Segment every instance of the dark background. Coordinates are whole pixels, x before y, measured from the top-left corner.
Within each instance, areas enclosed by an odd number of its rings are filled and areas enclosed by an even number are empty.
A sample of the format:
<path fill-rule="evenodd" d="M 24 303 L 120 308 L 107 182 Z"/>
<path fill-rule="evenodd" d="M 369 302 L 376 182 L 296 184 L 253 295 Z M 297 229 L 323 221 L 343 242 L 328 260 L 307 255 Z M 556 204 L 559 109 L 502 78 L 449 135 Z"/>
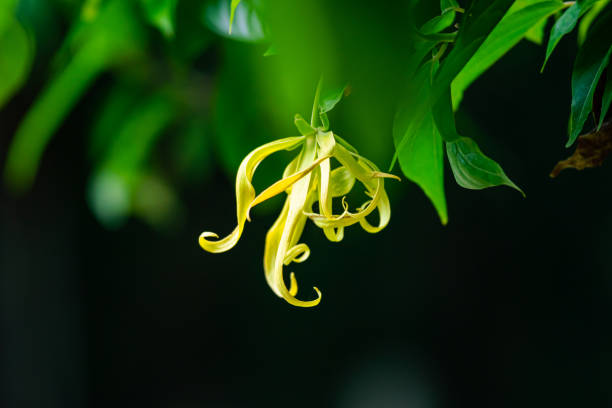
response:
<path fill-rule="evenodd" d="M 184 217 L 176 227 L 162 232 L 134 219 L 118 230 L 103 229 L 86 204 L 85 195 L 88 167 L 82 135 L 92 103 L 104 92 L 110 78 L 102 77 L 72 113 L 46 151 L 33 190 L 21 198 L 0 192 L 1 405 L 8 407 L 156 406 L 165 407 L 480 407 L 606 407 L 612 405 L 612 356 L 609 312 L 612 300 L 612 219 L 609 163 L 598 169 L 579 172 L 568 170 L 553 180 L 547 176 L 555 163 L 571 154 L 564 147 L 570 99 L 569 79 L 577 42 L 574 35 L 561 43 L 543 75 L 538 73 L 544 49 L 523 41 L 467 91 L 457 120 L 527 193 L 526 198 L 506 187 L 472 192 L 457 187 L 448 168 L 445 173 L 450 222 L 443 228 L 425 195 L 410 181 L 388 183 L 393 216 L 388 228 L 372 236 L 355 227 L 348 229 L 342 243 L 330 243 L 310 224 L 302 237 L 313 250 L 307 263 L 293 267 L 306 297 L 314 284 L 324 292 L 320 306 L 310 309 L 294 308 L 275 296 L 266 285 L 262 269 L 263 239 L 276 211 L 256 213 L 238 245 L 227 254 L 213 255 L 200 250 L 196 239 L 203 230 L 230 232 L 235 222 L 233 176 L 226 174 L 213 156 L 205 184 L 183 188 Z M 20 114 L 29 103 L 28 89 L 1 112 L 3 157 Z M 215 47 L 202 58 L 215 66 L 222 58 Z M 390 121 L 378 143 L 391 144 Z"/>

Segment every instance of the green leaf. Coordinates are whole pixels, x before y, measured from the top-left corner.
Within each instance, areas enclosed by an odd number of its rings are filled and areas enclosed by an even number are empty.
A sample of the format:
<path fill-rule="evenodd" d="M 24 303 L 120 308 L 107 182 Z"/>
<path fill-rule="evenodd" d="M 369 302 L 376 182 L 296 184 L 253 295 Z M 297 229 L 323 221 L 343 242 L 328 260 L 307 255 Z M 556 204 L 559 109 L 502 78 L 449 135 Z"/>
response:
<path fill-rule="evenodd" d="M 445 96 L 439 99 L 434 108 L 433 113 L 436 125 L 446 143 L 448 159 L 456 181 L 460 186 L 470 189 L 481 189 L 503 185 L 509 186 L 524 194 L 505 174 L 500 165 L 482 153 L 475 142 L 471 138 L 463 137 L 456 130 L 454 115 L 451 106 L 450 89 Z"/>
<path fill-rule="evenodd" d="M 448 8 L 459 7 L 459 5 L 457 1 L 455 0 L 441 0 L 440 3 L 441 10 L 444 11 L 448 9 Z"/>
<path fill-rule="evenodd" d="M 446 29 L 452 25 L 455 19 L 456 12 L 452 9 L 446 9 L 442 14 L 431 19 L 421 26 L 419 30 L 422 35 L 428 35 L 438 33 Z"/>
<path fill-rule="evenodd" d="M 174 37 L 175 29 L 174 25 L 176 5 L 177 5 L 177 0 L 141 0 L 142 3 L 146 12 L 147 18 L 151 24 L 158 28 L 166 38 L 170 38 Z"/>
<path fill-rule="evenodd" d="M 471 8 L 467 13 L 452 50 L 442 63 L 435 78 L 433 87 L 415 106 L 410 116 L 412 121 L 420 123 L 431 110 L 433 105 L 449 88 L 454 79 L 476 52 L 489 34 L 499 22 L 510 7 L 514 0 L 498 0 L 490 1 L 480 0 L 474 2 Z M 410 133 L 403 132 L 403 138 L 395 141 L 396 155 L 401 150 Z M 435 44 L 430 42 L 422 42 L 431 48 L 423 47 L 429 51 Z M 401 113 L 396 119 L 404 117 Z M 410 98 L 407 92 L 404 97 Z M 407 76 L 412 73 L 408 70 Z M 404 127 L 399 123 L 398 127 Z"/>
<path fill-rule="evenodd" d="M 545 18 L 538 22 L 533 27 L 529 29 L 525 35 L 525 39 L 537 45 L 542 45 L 544 40 L 545 30 L 546 26 L 547 18 Z"/>
<path fill-rule="evenodd" d="M 406 91 L 406 97 L 396 114 L 393 127 L 393 136 L 398 160 L 403 173 L 410 180 L 416 183 L 423 190 L 438 212 L 442 224 L 446 224 L 448 220 L 443 177 L 443 149 L 441 136 L 434 124 L 433 117 L 429 111 L 422 115 L 421 101 L 426 100 L 429 94 L 431 85 L 431 61 L 419 69 L 411 88 Z"/>
<path fill-rule="evenodd" d="M 449 54 L 443 61 L 435 81 L 435 90 L 432 103 L 440 97 L 448 88 L 453 80 L 465 66 L 488 36 L 498 24 L 511 5 L 514 0 L 496 0 L 492 1 L 478 0 L 473 3 L 472 8 L 467 12 L 452 50 Z"/>
<path fill-rule="evenodd" d="M 568 8 L 556 22 L 552 28 L 547 46 L 545 60 L 541 69 L 542 72 L 550 56 L 561 38 L 572 31 L 576 25 L 579 18 L 591 8 L 598 0 L 577 0 L 572 6 Z"/>
<path fill-rule="evenodd" d="M 606 80 L 604 91 L 602 99 L 602 107 L 601 111 L 598 125 L 597 129 L 600 130 L 612 102 L 612 73 L 608 69 L 608 74 Z"/>
<path fill-rule="evenodd" d="M 593 6 L 584 16 L 580 21 L 578 29 L 578 44 L 582 45 L 587 36 L 588 31 L 590 27 L 593 22 L 609 2 L 611 0 L 601 0 L 593 5 Z"/>
<path fill-rule="evenodd" d="M 240 0 L 231 0 L 231 9 L 229 25 L 229 29 L 228 31 L 230 35 L 232 32 L 232 28 L 233 22 L 235 15 L 236 9 L 240 3 L 242 1 Z"/>
<path fill-rule="evenodd" d="M 233 8 L 234 17 L 232 14 L 231 6 L 234 2 L 230 4 L 228 0 L 216 0 L 209 4 L 204 9 L 203 20 L 205 25 L 212 31 L 218 35 L 238 41 L 256 43 L 263 42 L 266 38 L 261 20 L 256 10 L 250 2 L 242 2 L 239 8 Z M 230 19 L 232 23 L 232 30 L 230 35 Z"/>
<path fill-rule="evenodd" d="M 401 170 L 407 178 L 418 185 L 431 201 L 435 208 L 443 225 L 447 225 L 448 219 L 446 200 L 444 191 L 443 162 L 443 151 L 442 140 L 431 115 L 427 115 L 421 123 L 411 128 L 407 141 L 398 152 L 398 158 Z"/>
<path fill-rule="evenodd" d="M 571 146 L 579 135 L 592 109 L 594 93 L 600 78 L 609 61 L 612 50 L 612 10 L 595 23 L 591 33 L 579 51 L 574 64 L 571 83 L 572 91 L 572 99 L 569 132 L 569 139 L 565 147 Z"/>
<path fill-rule="evenodd" d="M 456 110 L 461 100 L 464 90 L 477 78 L 514 46 L 521 40 L 532 27 L 541 22 L 545 22 L 548 17 L 564 7 L 562 1 L 543 1 L 523 8 L 506 15 L 490 34 L 477 51 L 453 81 L 452 86 L 453 105 Z"/>
<path fill-rule="evenodd" d="M 343 87 L 334 88 L 327 91 L 322 92 L 319 103 L 320 113 L 326 113 L 332 110 L 349 91 L 348 85 L 344 85 Z"/>
<path fill-rule="evenodd" d="M 21 87 L 30 69 L 33 55 L 33 48 L 26 32 L 16 19 L 10 18 L 5 21 L 0 28 L 0 79 L 0 108 Z"/>
<path fill-rule="evenodd" d="M 501 167 L 494 161 L 483 154 L 476 143 L 470 138 L 462 137 L 446 144 L 448 159 L 456 181 L 461 186 L 468 189 L 482 189 L 493 186 L 506 185 L 515 189 L 523 194 L 522 190 L 511 181 L 505 174 Z"/>

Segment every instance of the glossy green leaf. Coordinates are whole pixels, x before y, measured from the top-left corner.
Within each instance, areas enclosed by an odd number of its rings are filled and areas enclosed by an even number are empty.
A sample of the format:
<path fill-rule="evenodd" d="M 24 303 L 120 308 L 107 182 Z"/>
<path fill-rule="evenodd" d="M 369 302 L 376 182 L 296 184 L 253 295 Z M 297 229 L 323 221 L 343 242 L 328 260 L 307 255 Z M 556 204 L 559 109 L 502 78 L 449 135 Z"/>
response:
<path fill-rule="evenodd" d="M 0 108 L 21 86 L 25 80 L 30 68 L 33 54 L 33 47 L 25 30 L 17 20 L 10 18 L 5 21 L 0 29 Z"/>
<path fill-rule="evenodd" d="M 446 146 L 448 159 L 456 181 L 461 186 L 468 189 L 482 189 L 495 186 L 506 185 L 515 189 L 523 194 L 522 190 L 511 181 L 506 175 L 501 167 L 493 160 L 484 155 L 480 150 L 478 146 L 471 138 L 462 137 L 454 141 L 446 142 Z"/>
<path fill-rule="evenodd" d="M 466 12 L 466 15 L 452 50 L 442 63 L 435 81 L 435 88 L 432 104 L 447 90 L 451 83 L 472 57 L 488 36 L 498 24 L 512 4 L 513 0 L 496 0 L 492 1 L 478 0 L 473 3 L 472 8 Z"/>
<path fill-rule="evenodd" d="M 604 91 L 602 99 L 602 107 L 599 119 L 598 130 L 600 129 L 604 121 L 609 109 L 612 102 L 612 73 L 608 69 L 608 74 L 606 80 Z"/>
<path fill-rule="evenodd" d="M 493 30 L 478 50 L 452 82 L 453 105 L 456 110 L 461 100 L 464 90 L 477 78 L 514 46 L 520 41 L 533 26 L 541 22 L 545 22 L 548 17 L 564 7 L 562 1 L 543 1 L 517 10 L 513 12 L 509 12 Z"/>
<path fill-rule="evenodd" d="M 441 10 L 444 11 L 448 9 L 448 8 L 459 7 L 459 5 L 457 1 L 455 0 L 441 0 L 440 3 Z"/>
<path fill-rule="evenodd" d="M 530 28 L 525 34 L 524 38 L 538 45 L 542 45 L 544 39 L 546 24 L 548 19 L 546 18 L 540 21 Z M 510 9 L 507 14 L 509 15 L 519 10 L 532 5 L 539 3 L 550 1 L 551 0 L 516 0 Z M 562 0 L 557 0 L 560 2 Z"/>
<path fill-rule="evenodd" d="M 546 18 L 538 22 L 533 27 L 529 29 L 525 35 L 525 39 L 537 45 L 542 45 L 544 41 L 545 32 L 546 24 L 548 19 Z"/>
<path fill-rule="evenodd" d="M 340 101 L 347 93 L 348 85 L 344 85 L 344 86 L 328 90 L 322 92 L 319 103 L 320 111 L 322 113 L 326 113 L 332 110 Z"/>
<path fill-rule="evenodd" d="M 569 139 L 566 145 L 568 147 L 572 145 L 579 135 L 592 110 L 594 93 L 603 71 L 607 67 L 612 49 L 612 11 L 610 11 L 593 25 L 592 31 L 580 49 L 576 58 L 572 74 L 572 99 L 569 132 Z"/>
<path fill-rule="evenodd" d="M 443 162 L 443 151 L 442 140 L 431 115 L 427 115 L 419 124 L 412 127 L 407 141 L 398 152 L 398 160 L 402 171 L 407 178 L 417 184 L 432 202 L 438 214 L 442 224 L 447 224 L 448 220 L 446 200 L 444 191 Z"/>
<path fill-rule="evenodd" d="M 456 181 L 460 186 L 470 189 L 480 189 L 504 185 L 509 186 L 524 194 L 506 175 L 499 164 L 482 153 L 475 142 L 470 138 L 461 136 L 456 129 L 454 116 L 451 104 L 450 91 L 445 96 L 439 99 L 434 108 L 433 113 L 436 125 L 446 143 L 448 159 Z"/>
<path fill-rule="evenodd" d="M 431 19 L 421 26 L 419 30 L 421 34 L 426 35 L 438 33 L 446 29 L 452 25 L 455 20 L 456 13 L 453 9 L 449 8 L 442 12 L 442 14 Z"/>
<path fill-rule="evenodd" d="M 427 98 L 430 91 L 431 77 L 431 62 L 420 69 L 411 88 L 407 90 L 407 95 L 402 105 L 396 114 L 393 127 L 393 135 L 397 157 L 402 171 L 407 178 L 417 184 L 425 193 L 436 209 L 442 223 L 446 224 L 448 220 L 446 202 L 444 191 L 443 168 L 443 149 L 441 136 L 434 124 L 433 117 L 430 112 L 422 115 L 421 101 Z"/>
<path fill-rule="evenodd" d="M 410 116 L 412 121 L 419 123 L 430 113 L 433 106 L 439 98 L 445 94 L 451 85 L 451 83 L 476 52 L 510 7 L 513 0 L 500 0 L 488 1 L 480 0 L 474 2 L 472 6 L 467 12 L 463 23 L 452 50 L 442 63 L 435 77 L 434 85 L 428 93 L 424 95 L 419 104 L 415 106 Z M 395 141 L 396 155 L 400 152 L 410 136 L 410 132 L 406 131 L 401 139 Z M 404 122 L 402 118 L 406 115 L 400 113 L 395 119 Z M 394 124 L 394 127 L 405 127 L 401 124 Z M 394 131 L 394 139 L 396 134 L 403 133 Z M 405 98 L 412 98 L 406 93 Z M 436 45 L 434 43 L 428 51 Z"/>
<path fill-rule="evenodd" d="M 151 24 L 158 28 L 166 38 L 170 38 L 174 36 L 175 30 L 175 13 L 177 2 L 177 0 L 141 0 L 145 10 L 147 18 Z"/>
<path fill-rule="evenodd" d="M 601 0 L 596 3 L 593 6 L 583 17 L 579 22 L 578 31 L 578 44 L 581 45 L 587 37 L 588 30 L 593 22 L 599 15 L 605 7 L 609 2 L 611 0 Z"/>
<path fill-rule="evenodd" d="M 548 60 L 561 38 L 572 31 L 575 27 L 579 18 L 591 8 L 598 0 L 577 0 L 574 4 L 565 11 L 552 27 L 547 47 L 545 60 L 542 67 L 542 72 Z"/>
<path fill-rule="evenodd" d="M 257 12 L 250 2 L 241 2 L 240 7 L 231 8 L 232 4 L 229 0 L 216 0 L 208 4 L 204 9 L 203 20 L 206 26 L 215 33 L 221 36 L 239 41 L 256 43 L 263 42 L 266 38 L 262 22 Z M 232 29 L 230 35 L 230 20 L 232 23 Z M 232 18 L 232 10 L 234 14 Z"/>

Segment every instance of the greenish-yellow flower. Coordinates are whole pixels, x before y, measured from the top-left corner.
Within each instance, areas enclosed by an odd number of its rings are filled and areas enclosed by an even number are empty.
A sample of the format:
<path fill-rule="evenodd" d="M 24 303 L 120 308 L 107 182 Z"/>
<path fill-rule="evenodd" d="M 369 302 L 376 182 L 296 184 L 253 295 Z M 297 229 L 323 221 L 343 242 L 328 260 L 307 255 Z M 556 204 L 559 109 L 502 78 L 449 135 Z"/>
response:
<path fill-rule="evenodd" d="M 267 283 L 276 294 L 294 306 L 309 307 L 317 305 L 321 299 L 321 292 L 315 287 L 316 299 L 306 301 L 297 299 L 298 286 L 294 273 L 290 274 L 289 289 L 285 284 L 283 267 L 293 262 L 301 263 L 309 257 L 310 251 L 307 245 L 299 242 L 307 220 L 311 220 L 321 229 L 329 240 L 336 242 L 342 240 L 345 227 L 358 223 L 367 231 L 373 233 L 380 231 L 388 224 L 390 217 L 390 204 L 384 188 L 384 178 L 399 178 L 391 174 L 383 173 L 370 161 L 359 155 L 356 150 L 333 132 L 311 126 L 297 114 L 295 124 L 302 135 L 273 141 L 257 148 L 247 155 L 240 165 L 236 179 L 237 225 L 233 232 L 220 240 L 214 232 L 203 232 L 199 238 L 199 245 L 208 252 L 223 252 L 232 248 L 240 238 L 246 221 L 250 221 L 250 209 L 262 202 L 285 191 L 287 196 L 280 215 L 267 233 L 264 254 L 264 267 Z M 287 166 L 281 179 L 257 195 L 251 183 L 256 168 L 267 156 L 282 150 L 293 150 L 299 148 L 299 152 Z M 363 184 L 369 199 L 354 212 L 350 211 L 345 197 L 352 189 L 356 180 Z M 332 210 L 332 199 L 342 197 L 342 214 L 334 214 Z M 379 225 L 371 225 L 365 218 L 375 210 L 379 212 Z M 332 170 L 331 159 L 335 159 L 341 165 Z M 313 212 L 313 206 L 318 200 L 318 212 Z"/>

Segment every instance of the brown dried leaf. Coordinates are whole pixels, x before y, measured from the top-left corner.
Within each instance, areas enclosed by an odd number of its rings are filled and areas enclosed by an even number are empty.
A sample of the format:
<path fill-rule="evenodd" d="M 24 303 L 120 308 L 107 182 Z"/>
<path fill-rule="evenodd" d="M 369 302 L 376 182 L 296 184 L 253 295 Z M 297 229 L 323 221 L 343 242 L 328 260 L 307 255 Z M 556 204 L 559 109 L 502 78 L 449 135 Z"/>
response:
<path fill-rule="evenodd" d="M 554 178 L 563 170 L 567 168 L 573 168 L 580 170 L 587 168 L 597 167 L 601 165 L 612 150 L 612 121 L 605 122 L 599 131 L 595 130 L 593 132 L 582 135 L 577 139 L 577 146 L 575 151 L 570 157 L 563 161 L 559 161 L 550 174 L 550 177 Z"/>

